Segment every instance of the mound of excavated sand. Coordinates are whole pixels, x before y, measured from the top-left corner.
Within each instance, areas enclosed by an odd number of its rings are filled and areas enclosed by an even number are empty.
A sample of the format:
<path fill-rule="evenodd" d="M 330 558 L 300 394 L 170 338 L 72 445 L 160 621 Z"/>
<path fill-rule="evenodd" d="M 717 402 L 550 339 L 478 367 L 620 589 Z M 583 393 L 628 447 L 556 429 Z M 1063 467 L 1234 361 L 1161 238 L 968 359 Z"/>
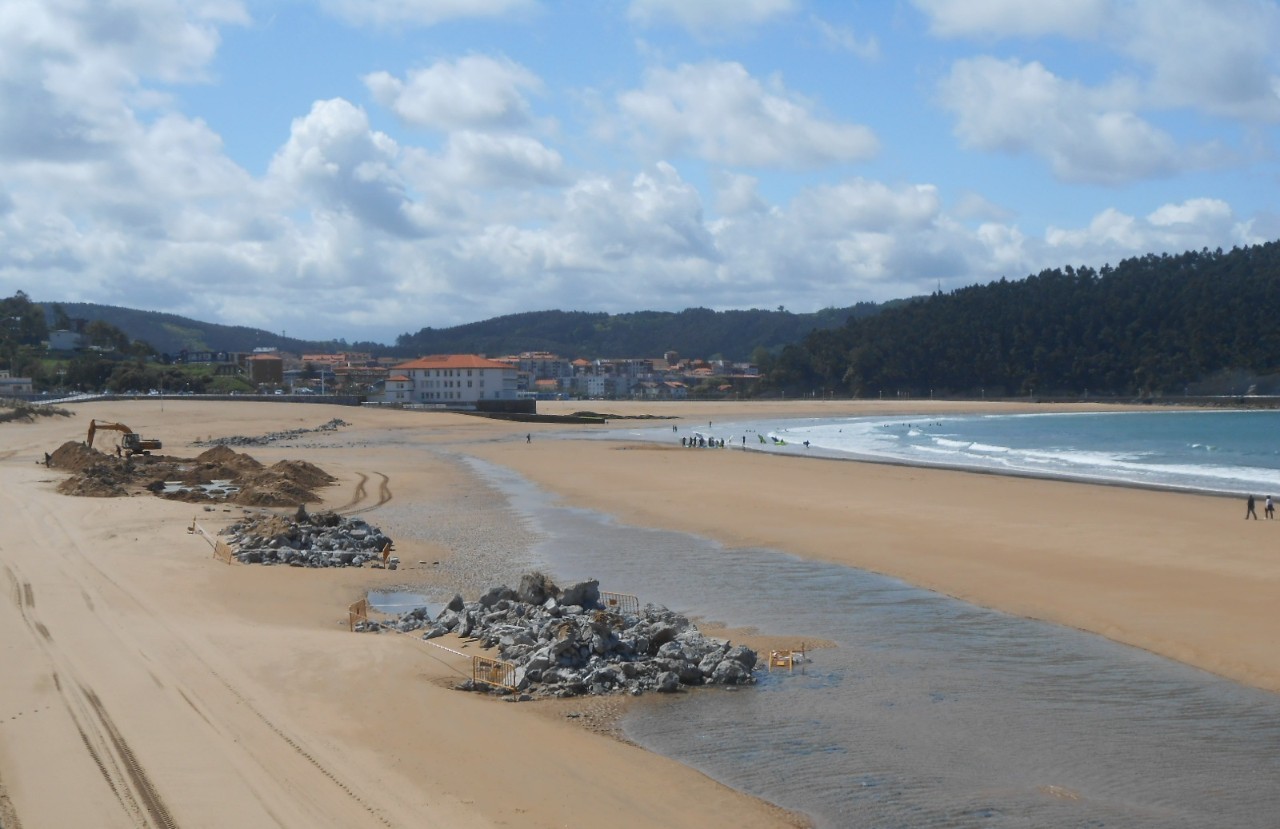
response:
<path fill-rule="evenodd" d="M 99 463 L 107 459 L 106 455 L 94 449 L 87 447 L 84 443 L 77 441 L 67 441 L 50 455 L 49 466 L 74 471 L 83 471 L 94 464 Z"/>
<path fill-rule="evenodd" d="M 268 469 L 252 457 L 224 446 L 213 447 L 192 460 L 168 457 L 120 458 L 92 449 L 77 441 L 68 441 L 50 456 L 49 467 L 67 470 L 76 474 L 59 484 L 58 491 L 64 494 L 97 497 L 120 497 L 147 490 L 167 499 L 197 502 L 220 500 L 229 503 L 268 507 L 292 507 L 321 501 L 314 489 L 332 484 L 336 479 L 310 462 L 292 460 L 280 461 Z M 224 496 L 210 496 L 202 487 L 215 481 L 228 481 L 231 491 Z M 190 489 L 165 493 L 166 482 L 179 481 Z"/>
<path fill-rule="evenodd" d="M 238 493 L 227 499 L 238 504 L 253 506 L 287 507 L 310 503 L 319 502 L 320 498 L 309 488 L 286 478 L 267 473 L 243 485 Z"/>
<path fill-rule="evenodd" d="M 219 466 L 237 470 L 241 473 L 255 472 L 264 468 L 263 464 L 248 454 L 238 453 L 223 444 L 207 450 L 196 457 L 195 461 L 201 465 Z"/>
<path fill-rule="evenodd" d="M 270 467 L 270 471 L 297 484 L 310 488 L 316 488 L 331 485 L 336 479 L 312 463 L 298 460 L 283 460 Z"/>

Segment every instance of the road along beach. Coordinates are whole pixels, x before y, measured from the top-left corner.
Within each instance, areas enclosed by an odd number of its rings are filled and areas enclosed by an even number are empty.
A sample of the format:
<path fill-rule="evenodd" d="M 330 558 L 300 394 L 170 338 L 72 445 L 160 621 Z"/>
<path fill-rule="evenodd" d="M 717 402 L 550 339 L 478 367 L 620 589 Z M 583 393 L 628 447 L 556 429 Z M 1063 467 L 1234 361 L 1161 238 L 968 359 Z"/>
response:
<path fill-rule="evenodd" d="M 8 528 L 0 544 L 6 600 L 0 602 L 6 672 L 0 679 L 0 826 L 102 825 L 385 826 L 589 825 L 605 813 L 616 826 L 787 826 L 803 821 L 670 761 L 530 709 L 452 690 L 460 666 L 403 637 L 347 634 L 346 606 L 372 587 L 476 590 L 515 571 L 532 532 L 469 469 L 467 457 L 513 470 L 557 497 L 644 526 L 695 533 L 733 547 L 763 547 L 883 573 L 985 606 L 1090 631 L 1262 688 L 1280 691 L 1280 653 L 1273 646 L 1280 558 L 1270 554 L 1265 522 L 1242 528 L 1234 504 L 1219 498 L 891 466 L 582 440 L 561 426 L 505 423 L 452 414 L 170 400 L 82 405 L 75 417 L 0 426 L 0 503 Z M 79 433 L 90 417 L 122 421 L 177 448 L 212 437 L 312 427 L 335 416 L 351 424 L 339 431 L 252 448 L 259 460 L 306 459 L 338 479 L 321 493 L 325 506 L 357 511 L 395 537 L 402 570 L 304 570 L 216 564 L 202 539 L 186 533 L 194 507 L 150 497 L 72 498 L 53 491 L 60 476 L 36 460 Z M 679 429 L 713 420 L 895 411 L 875 404 L 607 404 L 610 413 L 671 415 Z M 198 512 L 197 519 L 215 525 L 232 514 Z M 423 515 L 440 531 L 413 531 Z"/>

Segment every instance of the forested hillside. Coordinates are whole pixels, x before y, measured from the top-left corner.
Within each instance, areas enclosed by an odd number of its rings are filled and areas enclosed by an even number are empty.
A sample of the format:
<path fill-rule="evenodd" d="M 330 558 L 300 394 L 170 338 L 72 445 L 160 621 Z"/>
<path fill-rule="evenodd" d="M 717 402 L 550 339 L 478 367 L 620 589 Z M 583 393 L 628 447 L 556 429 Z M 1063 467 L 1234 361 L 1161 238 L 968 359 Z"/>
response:
<path fill-rule="evenodd" d="M 653 357 L 673 349 L 683 356 L 746 361 L 758 349 L 775 350 L 797 341 L 818 328 L 841 326 L 849 318 L 875 314 L 881 307 L 873 303 L 862 303 L 851 308 L 829 309 L 804 315 L 780 310 L 714 311 L 699 307 L 678 312 L 645 311 L 612 315 L 607 313 L 544 311 L 510 315 L 447 329 L 426 329 L 397 338 L 397 346 L 419 353 L 465 352 L 495 355 L 531 351 L 548 351 L 571 357 Z"/>
<path fill-rule="evenodd" d="M 133 339 L 148 342 L 158 353 L 175 355 L 182 351 L 236 351 L 249 352 L 260 347 L 272 347 L 295 352 L 314 352 L 344 350 L 370 350 L 370 344 L 349 344 L 340 340 L 318 342 L 286 337 L 280 334 L 243 326 L 231 326 L 201 322 L 174 314 L 87 303 L 72 303 L 42 302 L 53 328 L 53 310 L 59 308 L 69 318 L 106 322 L 124 331 Z"/>
<path fill-rule="evenodd" d="M 1002 281 L 918 299 L 833 330 L 815 331 L 801 343 L 787 348 L 764 368 L 772 389 L 860 396 L 926 395 L 1140 395 L 1181 394 L 1220 375 L 1260 378 L 1280 371 L 1280 242 L 1250 247 L 1137 258 L 1097 271 L 1088 268 L 1047 270 L 1019 281 Z"/>
<path fill-rule="evenodd" d="M 259 347 L 273 347 L 292 352 L 357 351 L 407 358 L 434 353 L 479 353 L 493 356 L 530 351 L 550 351 L 572 358 L 654 357 L 672 349 L 687 357 L 720 357 L 733 360 L 750 360 L 757 349 L 778 350 L 817 329 L 842 326 L 848 318 L 875 314 L 882 306 L 864 302 L 850 308 L 832 308 L 813 313 L 794 313 L 783 310 L 715 311 L 699 308 L 676 312 L 644 311 L 624 314 L 554 311 L 539 311 L 501 317 L 444 329 L 425 328 L 414 334 L 401 334 L 393 345 L 345 340 L 308 341 L 258 329 L 201 322 L 172 314 L 93 304 L 42 302 L 52 329 L 57 308 L 67 317 L 105 322 L 154 347 L 159 354 L 177 355 L 180 351 L 251 351 Z"/>

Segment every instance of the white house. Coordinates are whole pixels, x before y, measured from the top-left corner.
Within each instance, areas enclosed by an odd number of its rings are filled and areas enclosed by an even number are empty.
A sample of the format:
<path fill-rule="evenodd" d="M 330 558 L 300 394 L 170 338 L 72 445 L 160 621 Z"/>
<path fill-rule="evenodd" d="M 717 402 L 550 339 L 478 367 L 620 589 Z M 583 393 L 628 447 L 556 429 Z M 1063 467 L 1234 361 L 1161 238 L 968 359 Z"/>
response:
<path fill-rule="evenodd" d="M 384 383 L 383 401 L 397 403 L 408 403 L 413 402 L 413 381 L 405 374 L 394 374 L 387 377 Z"/>
<path fill-rule="evenodd" d="M 31 378 L 17 377 L 11 377 L 6 370 L 0 377 L 0 397 L 8 397 L 18 395 L 29 395 L 33 394 L 33 382 Z"/>
<path fill-rule="evenodd" d="M 475 355 L 434 355 L 395 365 L 390 373 L 395 376 L 406 378 L 408 382 L 388 383 L 386 400 L 397 402 L 390 395 L 408 393 L 408 398 L 400 397 L 398 401 L 453 406 L 472 406 L 481 400 L 517 400 L 517 368 L 510 364 L 496 361 Z"/>

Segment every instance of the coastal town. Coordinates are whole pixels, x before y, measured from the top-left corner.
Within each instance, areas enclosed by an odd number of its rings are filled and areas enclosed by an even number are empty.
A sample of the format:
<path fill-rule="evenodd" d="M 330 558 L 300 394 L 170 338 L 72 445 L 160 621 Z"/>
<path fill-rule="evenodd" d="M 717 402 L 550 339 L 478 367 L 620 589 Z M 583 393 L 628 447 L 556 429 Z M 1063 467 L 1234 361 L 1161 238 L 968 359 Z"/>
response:
<path fill-rule="evenodd" d="M 759 379 L 758 367 L 751 363 L 683 356 L 672 350 L 655 357 L 617 358 L 570 358 L 540 350 L 493 357 L 481 354 L 439 354 L 407 359 L 362 352 L 293 353 L 274 348 L 262 348 L 249 352 L 201 350 L 184 350 L 170 358 L 172 366 L 198 370 L 206 376 L 239 380 L 244 393 L 357 396 L 367 403 L 468 409 L 486 401 L 598 399 L 637 400 L 734 399 L 751 391 Z M 69 358 L 92 348 L 77 331 L 50 331 L 46 351 L 51 357 Z M 14 376 L 0 371 L 0 396 L 34 397 L 39 391 L 31 378 Z M 147 393 L 149 389 L 132 389 L 137 393 Z"/>

